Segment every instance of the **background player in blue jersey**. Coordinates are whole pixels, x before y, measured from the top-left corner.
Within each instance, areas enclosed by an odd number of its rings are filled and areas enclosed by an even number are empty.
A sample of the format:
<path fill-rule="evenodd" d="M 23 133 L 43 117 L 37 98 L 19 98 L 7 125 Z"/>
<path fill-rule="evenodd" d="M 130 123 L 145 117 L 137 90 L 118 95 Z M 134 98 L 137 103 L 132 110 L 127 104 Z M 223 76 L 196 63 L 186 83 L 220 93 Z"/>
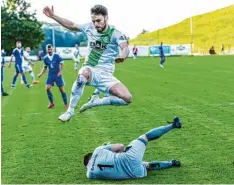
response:
<path fill-rule="evenodd" d="M 157 139 L 166 133 L 176 128 L 181 128 L 182 124 L 179 118 L 175 117 L 173 121 L 169 125 L 156 128 L 149 131 L 145 134 L 132 141 L 124 151 L 124 144 L 116 144 L 101 146 L 95 149 L 93 153 L 89 153 L 84 156 L 84 164 L 87 169 L 87 174 L 86 174 L 89 179 L 119 179 L 140 178 L 145 177 L 149 171 L 163 169 L 175 166 L 179 167 L 181 165 L 180 161 L 176 160 L 166 161 L 154 161 L 146 162 L 142 161 L 146 147 L 148 141 L 151 141 Z"/>
<path fill-rule="evenodd" d="M 48 54 L 44 57 L 44 63 L 45 65 L 40 74 L 38 74 L 39 79 L 46 71 L 48 66 L 49 70 L 49 71 L 46 83 L 46 89 L 48 98 L 50 102 L 48 106 L 48 108 L 50 108 L 54 107 L 53 96 L 52 92 L 51 91 L 51 87 L 54 86 L 54 82 L 58 86 L 62 96 L 65 108 L 69 107 L 68 106 L 67 101 L 67 96 L 64 90 L 64 81 L 62 75 L 64 64 L 62 58 L 57 54 L 53 52 L 53 48 L 52 45 L 48 44 L 46 47 L 47 51 Z"/>
<path fill-rule="evenodd" d="M 165 67 L 163 65 L 165 61 L 165 57 L 163 49 L 163 42 L 161 42 L 161 45 L 159 47 L 159 52 L 161 60 L 160 63 L 160 67 L 163 68 Z"/>
<path fill-rule="evenodd" d="M 2 96 L 8 96 L 8 95 L 4 90 L 3 84 L 4 78 L 4 72 L 5 58 L 6 54 L 2 46 L 1 51 L 1 58 L 2 56 L 1 63 L 1 92 Z"/>
<path fill-rule="evenodd" d="M 13 57 L 15 57 L 15 68 L 16 72 L 13 78 L 13 79 L 12 83 L 11 88 L 15 88 L 15 84 L 18 76 L 19 74 L 20 72 L 22 76 L 22 78 L 23 80 L 25 85 L 27 85 L 25 86 L 29 88 L 31 87 L 30 83 L 29 85 L 26 79 L 25 73 L 23 72 L 22 65 L 24 54 L 24 52 L 22 48 L 21 49 L 22 45 L 20 41 L 17 41 L 16 43 L 16 47 L 13 51 L 11 57 L 8 67 L 10 68 L 11 66 L 12 60 L 13 62 Z"/>

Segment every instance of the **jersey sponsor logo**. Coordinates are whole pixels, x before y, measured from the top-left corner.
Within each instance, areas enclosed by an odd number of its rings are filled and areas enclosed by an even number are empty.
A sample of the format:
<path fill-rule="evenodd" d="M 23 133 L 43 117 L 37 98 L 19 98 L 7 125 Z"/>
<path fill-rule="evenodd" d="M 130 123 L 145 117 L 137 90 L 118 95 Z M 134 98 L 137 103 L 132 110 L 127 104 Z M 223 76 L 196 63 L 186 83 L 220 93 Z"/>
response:
<path fill-rule="evenodd" d="M 103 43 L 99 41 L 95 41 L 97 42 L 90 42 L 90 47 L 93 49 L 103 50 L 107 49 L 107 43 Z"/>

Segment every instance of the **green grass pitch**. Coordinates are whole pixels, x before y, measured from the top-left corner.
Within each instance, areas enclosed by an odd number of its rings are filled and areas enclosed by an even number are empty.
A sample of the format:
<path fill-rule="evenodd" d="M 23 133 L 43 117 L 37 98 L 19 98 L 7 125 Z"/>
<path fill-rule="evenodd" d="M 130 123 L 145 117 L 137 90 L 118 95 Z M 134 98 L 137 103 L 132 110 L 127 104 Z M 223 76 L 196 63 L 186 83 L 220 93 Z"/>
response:
<path fill-rule="evenodd" d="M 51 184 L 104 183 L 133 183 L 157 184 L 180 183 L 203 183 L 207 184 L 216 183 L 234 183 L 234 164 L 234 85 L 234 56 L 208 56 L 206 57 L 167 57 L 164 70 L 159 67 L 159 58 L 140 58 L 136 60 L 128 59 L 125 63 L 117 64 L 115 74 L 129 89 L 133 96 L 132 105 L 120 107 L 111 106 L 97 107 L 80 114 L 78 111 L 81 105 L 86 102 L 89 95 L 93 92 L 94 88 L 86 87 L 84 94 L 77 107 L 76 114 L 68 124 L 63 124 L 58 121 L 58 116 L 65 110 L 58 90 L 55 86 L 52 91 L 55 99 L 55 108 L 47 110 L 48 101 L 45 90 L 46 74 L 41 78 L 40 83 L 29 90 L 18 82 L 15 90 L 9 89 L 14 71 L 14 65 L 11 69 L 5 68 L 5 77 L 4 86 L 10 96 L 2 98 L 2 183 L 9 184 L 34 184 L 47 183 Z M 122 143 L 126 146 L 129 142 L 151 129 L 166 124 L 166 120 L 170 120 L 176 115 L 180 116 L 184 127 L 180 130 L 174 130 L 161 138 L 148 144 L 144 160 L 163 160 L 180 159 L 183 165 L 181 168 L 173 168 L 165 170 L 152 172 L 146 177 L 142 179 L 119 181 L 110 181 L 88 180 L 86 176 L 86 170 L 83 165 L 83 155 L 91 151 L 106 141 L 113 143 Z M 76 78 L 76 73 L 73 69 L 73 61 L 65 61 L 64 77 L 66 84 L 65 88 L 69 97 L 72 84 Z M 34 68 L 35 74 L 39 73 L 43 65 L 40 61 Z M 26 79 L 30 80 L 28 74 Z"/>

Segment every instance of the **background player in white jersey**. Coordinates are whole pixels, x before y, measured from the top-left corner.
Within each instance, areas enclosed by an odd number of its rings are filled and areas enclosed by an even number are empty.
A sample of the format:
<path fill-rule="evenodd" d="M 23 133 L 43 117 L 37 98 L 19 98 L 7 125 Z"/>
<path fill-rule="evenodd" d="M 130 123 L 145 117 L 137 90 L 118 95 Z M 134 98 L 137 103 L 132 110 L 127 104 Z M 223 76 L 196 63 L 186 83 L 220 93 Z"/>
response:
<path fill-rule="evenodd" d="M 149 141 L 155 140 L 159 138 L 163 135 L 175 128 L 181 128 L 182 124 L 177 116 L 169 125 L 155 128 L 149 131 L 145 134 L 132 141 L 124 151 L 124 144 L 116 144 L 101 146 L 95 149 L 93 153 L 89 153 L 84 156 L 84 164 L 87 169 L 87 174 L 86 174 L 89 179 L 118 179 L 141 178 L 147 176 L 148 171 L 154 170 L 158 170 L 167 168 L 175 166 L 179 167 L 181 165 L 180 161 L 176 160 L 166 161 L 154 161 L 146 162 L 142 161 L 148 140 Z"/>
<path fill-rule="evenodd" d="M 24 54 L 22 66 L 24 72 L 26 75 L 26 72 L 30 72 L 29 73 L 31 77 L 33 85 L 34 84 L 38 84 L 39 82 L 35 80 L 35 76 L 31 66 L 35 66 L 34 65 L 30 59 L 29 58 L 31 50 L 29 46 L 28 48 L 27 46 L 26 51 L 24 51 Z M 21 75 L 21 84 L 25 84 L 24 83 Z"/>
<path fill-rule="evenodd" d="M 75 63 L 75 70 L 77 71 L 78 70 L 78 66 L 80 62 L 80 57 L 81 57 L 79 48 L 78 44 L 75 44 L 75 47 L 73 51 L 73 59 Z"/>
<path fill-rule="evenodd" d="M 123 34 L 112 26 L 108 25 L 108 12 L 105 6 L 99 5 L 95 5 L 91 10 L 92 23 L 82 25 L 78 25 L 66 19 L 60 17 L 54 14 L 53 8 L 45 7 L 43 11 L 45 15 L 53 19 L 63 26 L 70 30 L 83 32 L 87 36 L 88 40 L 89 54 L 87 60 L 82 68 L 80 69 L 77 80 L 73 84 L 69 107 L 67 111 L 58 118 L 63 122 L 70 120 L 74 113 L 74 110 L 79 100 L 83 93 L 85 85 L 89 85 L 93 86 L 101 91 L 105 93 L 110 93 L 112 96 L 105 97 L 95 102 L 92 106 L 109 105 L 126 105 L 130 104 L 132 100 L 132 96 L 126 87 L 117 79 L 112 75 L 114 70 L 114 63 L 121 63 L 128 57 L 129 53 L 128 45 L 126 40 Z M 122 53 L 118 56 L 118 47 L 120 47 Z"/>

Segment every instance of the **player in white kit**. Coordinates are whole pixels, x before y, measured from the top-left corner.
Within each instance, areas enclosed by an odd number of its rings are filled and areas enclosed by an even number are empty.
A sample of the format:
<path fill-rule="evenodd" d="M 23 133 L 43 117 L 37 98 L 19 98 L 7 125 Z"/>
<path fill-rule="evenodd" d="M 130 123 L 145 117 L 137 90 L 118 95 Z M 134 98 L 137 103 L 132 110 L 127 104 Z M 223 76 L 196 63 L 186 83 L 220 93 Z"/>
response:
<path fill-rule="evenodd" d="M 27 73 L 25 72 L 29 72 L 30 75 L 32 79 L 32 83 L 34 84 L 38 84 L 39 82 L 35 80 L 35 76 L 31 66 L 31 65 L 35 66 L 34 65 L 30 59 L 29 58 L 29 57 L 31 50 L 29 46 L 28 48 L 27 46 L 26 51 L 24 51 L 24 55 L 23 59 L 22 68 L 25 74 Z M 21 75 L 21 84 L 25 84 L 24 83 Z"/>
<path fill-rule="evenodd" d="M 80 114 L 81 113 L 93 107 L 94 107 L 96 101 L 99 101 L 99 96 L 101 92 L 96 88 L 93 93 L 88 99 L 89 101 L 81 106 L 80 110 Z M 104 96 L 107 97 L 111 95 L 109 93 L 105 93 Z M 127 41 L 127 38 L 124 34 L 124 36 Z M 114 74 L 114 71 L 113 72 Z"/>
<path fill-rule="evenodd" d="M 45 7 L 43 11 L 45 15 L 53 19 L 66 28 L 74 31 L 78 31 L 82 32 L 87 35 L 88 41 L 89 54 L 87 60 L 84 65 L 80 70 L 77 79 L 73 84 L 69 107 L 67 111 L 58 118 L 64 122 L 69 121 L 74 114 L 74 110 L 79 100 L 83 93 L 85 85 L 89 85 L 93 86 L 103 92 L 111 94 L 111 96 L 105 97 L 94 102 L 92 106 L 111 105 L 126 105 L 130 104 L 132 100 L 132 96 L 126 86 L 113 76 L 114 68 L 115 68 L 114 64 L 123 62 L 128 57 L 129 53 L 128 45 L 125 36 L 118 30 L 111 26 L 107 24 L 108 18 L 108 11 L 104 6 L 100 5 L 95 5 L 91 10 L 92 23 L 82 24 L 84 25 L 78 25 L 66 19 L 60 17 L 54 14 L 53 8 Z M 119 56 L 119 46 L 121 51 Z"/>
<path fill-rule="evenodd" d="M 75 66 L 74 67 L 76 71 L 78 70 L 78 66 L 80 62 L 80 57 L 81 57 L 79 48 L 78 44 L 75 44 L 75 48 L 73 50 L 73 59 L 75 63 Z"/>

